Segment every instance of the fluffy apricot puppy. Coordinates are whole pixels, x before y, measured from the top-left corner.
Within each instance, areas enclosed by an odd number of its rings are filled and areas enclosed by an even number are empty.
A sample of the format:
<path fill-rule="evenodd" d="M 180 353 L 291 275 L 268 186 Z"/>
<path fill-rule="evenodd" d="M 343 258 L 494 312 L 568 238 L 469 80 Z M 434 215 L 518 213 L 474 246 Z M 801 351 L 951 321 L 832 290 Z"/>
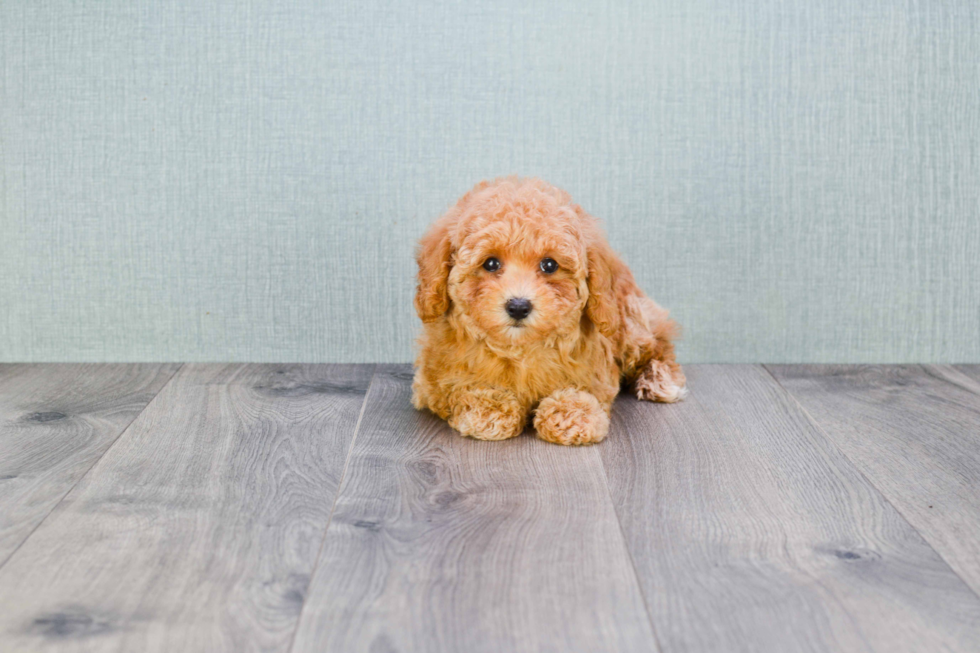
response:
<path fill-rule="evenodd" d="M 520 435 L 531 415 L 538 436 L 550 442 L 571 445 L 595 443 L 607 436 L 611 406 L 623 382 L 642 400 L 673 402 L 685 396 L 685 377 L 675 359 L 672 341 L 678 329 L 667 313 L 638 288 L 629 269 L 610 248 L 595 219 L 573 203 L 566 193 L 538 179 L 509 178 L 478 184 L 428 230 L 416 253 L 419 270 L 415 307 L 424 324 L 413 385 L 413 405 L 430 409 L 463 435 L 496 441 Z"/>

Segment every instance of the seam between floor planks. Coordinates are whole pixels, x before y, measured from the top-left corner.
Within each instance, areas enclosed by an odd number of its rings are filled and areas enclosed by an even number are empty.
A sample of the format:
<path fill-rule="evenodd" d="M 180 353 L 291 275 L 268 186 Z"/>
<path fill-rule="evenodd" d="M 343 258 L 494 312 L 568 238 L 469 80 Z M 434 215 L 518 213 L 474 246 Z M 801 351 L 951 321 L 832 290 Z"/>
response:
<path fill-rule="evenodd" d="M 836 449 L 865 480 L 869 484 L 877 490 L 883 500 L 890 505 L 896 512 L 908 525 L 911 529 L 919 534 L 930 548 L 948 565 L 951 563 L 938 551 L 929 540 L 910 520 L 906 514 L 886 493 L 873 479 L 868 476 L 859 464 L 843 449 L 837 443 L 830 435 L 825 427 L 811 414 L 790 389 L 783 385 L 770 368 L 769 364 L 761 365 L 773 379 L 786 393 L 801 411 L 827 441 L 829 445 Z M 950 567 L 956 575 L 966 582 L 958 572 L 950 564 Z M 976 594 L 972 587 L 970 589 Z"/>
<path fill-rule="evenodd" d="M 377 368 L 381 366 L 376 366 L 373 372 L 363 399 L 359 414 L 345 458 L 345 462 L 334 497 L 330 513 L 320 539 L 317 557 L 310 574 L 308 583 L 303 595 L 303 601 L 295 623 L 289 645 L 285 650 L 291 653 L 294 649 L 298 631 L 308 604 L 309 604 L 310 588 L 322 561 L 324 548 L 329 528 L 336 510 L 337 503 L 344 485 L 350 463 L 351 457 L 363 419 L 369 397 L 377 376 Z"/>
<path fill-rule="evenodd" d="M 896 512 L 923 540 L 949 567 L 954 574 L 962 580 L 967 588 L 980 600 L 980 594 L 970 581 L 957 568 L 956 559 L 952 560 L 941 551 L 942 547 L 938 547 L 933 543 L 931 534 L 926 530 L 916 526 L 899 504 L 892 499 L 884 488 L 864 471 L 863 466 L 843 449 L 830 434 L 822 422 L 814 417 L 807 409 L 792 390 L 784 385 L 771 369 L 772 364 L 763 364 L 764 369 L 786 393 L 826 439 L 828 443 L 836 449 L 869 484 L 874 487 L 885 501 L 891 505 Z M 969 386 L 957 384 L 948 379 L 931 374 L 926 364 L 917 364 L 924 374 L 955 387 L 963 389 L 980 397 L 980 392 L 973 379 L 952 365 L 948 367 L 964 375 L 971 382 Z"/>
<path fill-rule="evenodd" d="M 21 592 L 21 598 L 10 597 L 11 612 L 0 611 L 5 636 L 38 649 L 74 645 L 87 651 L 114 649 L 136 641 L 157 650 L 188 650 L 180 642 L 212 651 L 241 638 L 258 648 L 277 640 L 276 649 L 286 651 L 308 583 L 289 586 L 303 574 L 310 575 L 325 521 L 307 538 L 302 527 L 318 514 L 328 516 L 349 445 L 375 365 L 195 365 L 190 378 L 168 385 L 167 403 L 154 402 L 155 415 L 139 417 L 129 438 L 99 464 L 113 459 L 112 475 L 90 476 L 73 490 L 74 504 L 45 526 L 17 556 L 19 568 L 5 567 L 4 580 Z M 108 570 L 96 571 L 70 562 L 59 572 L 37 562 L 57 550 L 66 532 L 88 537 L 80 546 L 90 555 L 108 551 Z M 193 501 L 175 506 L 165 524 L 154 518 L 168 502 L 156 498 L 161 488 Z M 158 560 L 153 550 L 180 553 L 167 557 L 170 572 L 163 577 L 132 559 Z M 133 559 L 101 537 L 99 523 L 108 521 Z M 184 592 L 179 588 L 205 582 L 216 599 L 208 601 L 198 592 Z M 199 478 L 201 469 L 213 480 L 186 490 L 180 481 Z M 237 480 L 209 472 L 234 468 Z M 126 601 L 119 592 L 137 592 L 138 602 Z M 214 569 L 214 563 L 228 561 L 239 568 Z M 214 414 L 210 427 L 193 417 Z M 274 547 L 252 545 L 260 536 Z M 143 541 L 133 541 L 126 533 L 141 533 Z M 229 549 L 222 558 L 213 558 L 214 550 Z M 244 500 L 251 503 L 243 512 L 235 507 Z M 260 513 L 272 516 L 272 523 L 260 519 Z M 202 538 L 199 530 L 202 523 L 209 528 Z M 363 401 L 358 407 L 352 391 Z M 172 448 L 167 439 L 182 443 Z M 262 551 L 281 551 L 272 557 Z M 97 510 L 105 503 L 112 510 Z"/>
<path fill-rule="evenodd" d="M 726 650 L 746 650 L 746 620 L 758 619 L 760 612 L 751 603 L 753 587 L 771 616 L 812 615 L 802 623 L 772 622 L 752 634 L 771 644 L 799 639 L 807 631 L 828 650 L 839 650 L 846 641 L 857 650 L 889 650 L 888 645 L 911 651 L 917 645 L 962 647 L 977 630 L 980 602 L 973 591 L 910 523 L 854 466 L 805 412 L 794 412 L 796 401 L 787 402 L 789 392 L 758 366 L 746 366 L 744 384 L 735 366 L 696 366 L 689 368 L 693 405 L 655 406 L 633 403 L 624 397 L 614 420 L 621 425 L 601 451 L 615 496 L 619 522 L 630 536 L 630 551 L 646 579 L 644 597 L 657 613 L 653 621 L 665 630 L 664 650 L 690 650 L 693 639 L 716 651 L 719 640 L 727 640 Z M 783 528 L 799 529 L 789 541 L 761 558 L 753 557 L 760 538 L 750 532 L 747 542 L 717 537 L 719 524 L 711 520 L 702 524 L 716 534 L 706 540 L 721 546 L 722 564 L 683 567 L 682 562 L 710 562 L 718 550 L 689 551 L 686 542 L 697 533 L 683 515 L 686 501 L 708 501 L 720 511 L 717 518 L 745 526 L 770 524 L 777 536 Z M 790 510 L 790 524 L 757 497 L 760 485 L 777 491 L 786 480 L 805 494 L 791 493 L 777 503 Z M 819 499 L 833 498 L 843 490 L 848 501 L 842 514 L 825 502 L 799 501 L 811 495 Z M 717 597 L 708 588 L 730 590 L 723 583 L 754 578 L 767 583 L 742 585 Z M 964 603 L 955 609 L 938 608 L 937 596 L 959 596 Z M 744 468 L 724 452 L 733 445 L 751 464 Z M 909 619 L 892 625 L 879 610 L 889 609 Z M 693 485 L 689 478 L 691 465 L 710 473 Z M 661 515 L 649 499 L 658 496 L 670 510 Z M 802 429 L 798 438 L 782 433 L 782 426 Z M 772 592 L 796 589 L 774 603 Z M 792 477 L 802 471 L 818 483 Z M 906 563 L 916 563 L 916 572 L 908 576 Z M 761 478 L 745 477 L 754 465 Z M 721 637 L 695 635 L 711 629 Z M 751 430 L 769 434 L 758 440 Z M 767 385 L 766 398 L 755 392 Z M 728 629 L 712 623 L 730 621 Z M 638 465 L 646 472 L 633 478 Z M 673 523 L 673 535 L 662 535 Z M 889 526 L 883 532 L 868 525 Z M 779 582 L 786 571 L 789 584 Z"/>
<path fill-rule="evenodd" d="M 326 522 L 319 540 L 317 557 L 314 562 L 288 647 L 283 650 L 295 650 L 297 634 L 310 600 L 310 587 L 321 565 L 327 535 L 334 518 L 344 485 L 347 480 L 354 450 L 364 423 L 369 423 L 368 402 L 383 366 L 377 366 L 372 370 L 344 457 L 342 470 Z M 801 412 L 806 419 L 818 432 L 826 445 L 834 449 L 878 494 L 895 512 L 913 533 L 917 533 L 938 558 L 946 563 L 962 581 L 962 574 L 958 574 L 946 558 L 925 537 L 920 529 L 914 526 L 896 504 L 837 443 L 829 434 L 826 427 L 812 416 L 793 392 L 783 384 L 768 365 L 760 365 L 765 372 Z M 123 443 L 122 437 L 131 433 L 132 426 L 173 382 L 184 365 L 177 368 L 139 412 L 119 433 L 106 448 L 53 506 L 44 517 L 0 565 L 0 570 L 11 559 L 60 506 L 73 489 L 83 482 L 106 455 Z M 633 549 L 628 544 L 624 521 L 614 497 L 609 471 L 602 457 L 601 447 L 612 443 L 607 443 L 598 447 L 589 447 L 588 456 L 600 456 L 598 460 L 601 482 L 605 484 L 607 497 L 619 528 L 619 535 L 625 546 L 625 551 L 628 556 L 630 569 L 638 586 L 642 588 Z M 663 644 L 651 611 L 651 605 L 646 593 L 641 589 L 639 596 L 647 617 L 657 650 L 664 651 Z M 980 396 L 976 382 L 970 382 L 969 393 Z M 975 598 L 978 592 L 964 581 L 964 585 L 969 588 Z M 657 411 L 671 411 L 670 406 L 656 407 Z M 627 436 L 627 433 L 613 433 L 611 438 Z M 650 410 L 654 410 L 654 406 L 646 406 Z M 478 446 L 474 441 L 466 443 Z"/>
<path fill-rule="evenodd" d="M 58 500 L 54 502 L 42 519 L 38 521 L 28 534 L 0 563 L 0 569 L 2 569 L 58 508 L 71 491 L 82 482 L 105 456 L 120 440 L 130 429 L 136 421 L 156 399 L 160 394 L 173 380 L 184 366 L 184 363 L 179 363 L 169 377 L 152 396 L 152 397 L 118 434 L 99 456 L 93 459 L 88 468 L 66 489 Z"/>
<path fill-rule="evenodd" d="M 611 488 L 605 463 L 602 459 L 601 453 L 596 448 L 596 444 L 589 448 L 595 452 L 602 474 L 602 478 L 614 517 L 618 526 L 620 537 L 632 570 L 634 581 L 639 590 L 640 598 L 648 619 L 654 639 L 654 650 L 658 653 L 665 653 L 658 630 L 658 625 L 654 618 L 654 614 L 646 593 L 643 589 L 643 584 L 629 539 L 617 507 L 616 501 Z"/>
<path fill-rule="evenodd" d="M 590 650 L 589 641 L 624 650 L 654 650 L 656 639 L 618 523 L 611 500 L 596 449 L 560 448 L 525 435 L 506 442 L 485 442 L 461 437 L 429 412 L 413 410 L 408 399 L 411 372 L 398 365 L 389 375 L 379 370 L 333 518 L 293 650 L 361 650 L 377 644 L 403 650 L 508 650 L 535 650 L 535 643 L 574 641 L 573 650 Z M 555 585 L 564 600 L 540 602 L 534 599 L 541 588 Z M 504 568 L 492 566 L 502 550 L 508 562 Z M 602 512 L 588 513 L 593 498 L 602 504 Z M 555 555 L 576 565 L 556 565 Z"/>

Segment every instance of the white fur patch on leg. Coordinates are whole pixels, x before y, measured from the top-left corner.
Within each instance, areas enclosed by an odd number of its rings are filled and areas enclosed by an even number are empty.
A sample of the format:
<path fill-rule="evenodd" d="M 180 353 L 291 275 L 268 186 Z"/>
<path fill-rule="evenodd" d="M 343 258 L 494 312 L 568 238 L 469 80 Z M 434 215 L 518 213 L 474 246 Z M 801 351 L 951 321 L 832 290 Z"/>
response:
<path fill-rule="evenodd" d="M 668 365 L 661 361 L 651 361 L 642 371 L 634 383 L 634 390 L 638 399 L 642 400 L 672 403 L 683 400 L 687 396 L 688 392 L 686 385 L 682 383 L 677 383 Z"/>

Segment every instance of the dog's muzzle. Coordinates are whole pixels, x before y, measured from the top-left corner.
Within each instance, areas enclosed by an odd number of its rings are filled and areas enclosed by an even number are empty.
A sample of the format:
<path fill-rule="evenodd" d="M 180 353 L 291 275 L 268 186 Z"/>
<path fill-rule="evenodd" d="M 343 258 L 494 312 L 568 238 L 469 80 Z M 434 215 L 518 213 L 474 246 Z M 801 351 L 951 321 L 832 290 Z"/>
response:
<path fill-rule="evenodd" d="M 531 313 L 533 306 L 530 300 L 523 298 L 510 298 L 505 304 L 505 309 L 508 315 L 512 318 L 519 321 L 524 319 Z"/>

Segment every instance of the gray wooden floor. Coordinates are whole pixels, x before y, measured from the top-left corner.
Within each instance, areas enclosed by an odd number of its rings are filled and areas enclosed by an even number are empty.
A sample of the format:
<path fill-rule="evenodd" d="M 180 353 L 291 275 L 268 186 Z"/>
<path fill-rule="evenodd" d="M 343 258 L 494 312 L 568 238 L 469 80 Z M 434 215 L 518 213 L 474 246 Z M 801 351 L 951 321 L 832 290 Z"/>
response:
<path fill-rule="evenodd" d="M 0 365 L 0 651 L 372 651 L 665 651 L 980 651 L 980 366 L 689 366 L 690 397 L 677 406 L 618 399 L 609 440 L 591 448 L 562 448 L 527 436 L 500 443 L 459 438 L 440 420 L 411 408 L 409 366 L 189 365 Z"/>

